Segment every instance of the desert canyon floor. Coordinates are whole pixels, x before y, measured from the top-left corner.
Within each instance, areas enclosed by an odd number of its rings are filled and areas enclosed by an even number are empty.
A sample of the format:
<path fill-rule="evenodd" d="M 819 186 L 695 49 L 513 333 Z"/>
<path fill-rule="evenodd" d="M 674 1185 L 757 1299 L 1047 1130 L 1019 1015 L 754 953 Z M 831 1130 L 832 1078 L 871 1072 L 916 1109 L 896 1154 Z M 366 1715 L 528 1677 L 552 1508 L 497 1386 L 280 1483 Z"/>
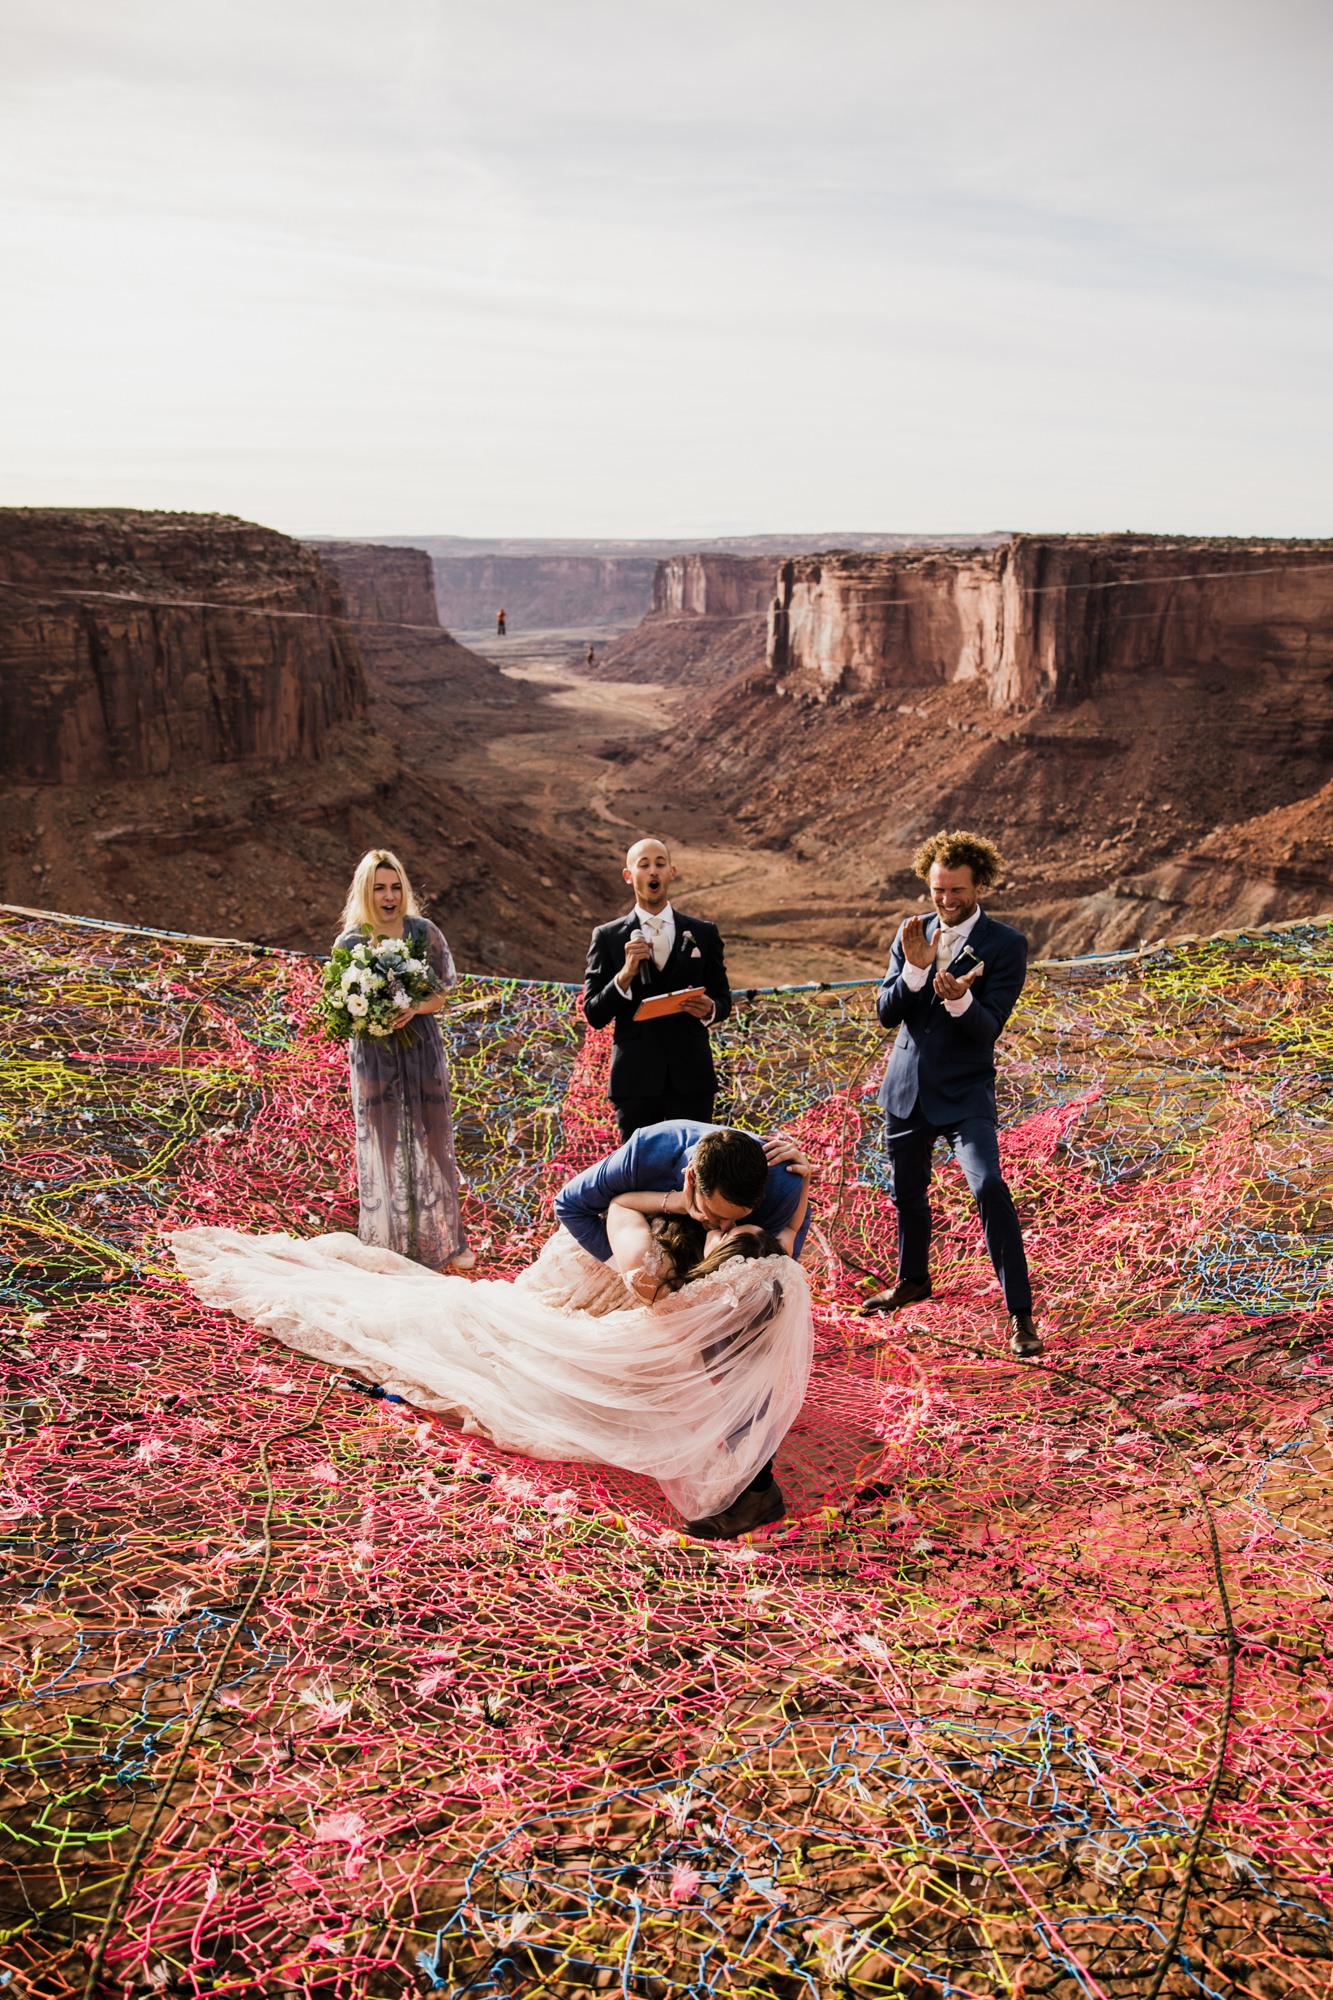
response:
<path fill-rule="evenodd" d="M 498 637 L 492 632 L 455 633 L 460 643 L 498 666 L 506 680 L 523 685 L 535 698 L 501 734 L 461 741 L 444 768 L 449 781 L 535 841 L 596 853 L 614 873 L 629 842 L 651 829 L 669 841 L 680 876 L 673 894 L 678 904 L 719 923 L 726 941 L 728 970 L 736 987 L 877 978 L 884 969 L 878 959 L 809 939 L 830 899 L 845 901 L 850 888 L 836 859 L 830 872 L 795 853 L 742 843 L 706 795 L 688 799 L 628 789 L 616 753 L 670 739 L 699 698 L 697 688 L 590 678 L 583 669 L 590 635 L 580 630 L 558 629 Z M 604 628 L 593 635 L 595 650 L 602 651 L 619 634 Z M 596 915 L 601 922 L 625 907 L 623 898 Z M 554 880 L 551 894 L 569 894 Z"/>

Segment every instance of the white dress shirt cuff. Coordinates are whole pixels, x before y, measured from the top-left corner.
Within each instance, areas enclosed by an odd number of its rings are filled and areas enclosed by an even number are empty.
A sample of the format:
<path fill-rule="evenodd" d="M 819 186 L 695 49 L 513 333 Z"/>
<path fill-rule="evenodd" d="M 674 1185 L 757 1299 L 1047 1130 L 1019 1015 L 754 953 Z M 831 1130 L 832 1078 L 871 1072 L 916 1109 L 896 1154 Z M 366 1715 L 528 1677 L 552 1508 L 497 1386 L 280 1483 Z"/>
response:
<path fill-rule="evenodd" d="M 923 990 L 932 975 L 933 967 L 919 967 L 906 960 L 903 969 L 902 978 L 909 990 L 915 992 Z"/>
<path fill-rule="evenodd" d="M 947 1012 L 956 1019 L 966 1013 L 972 1004 L 972 995 L 970 988 L 961 998 L 954 1000 L 945 1000 L 943 1003 Z"/>

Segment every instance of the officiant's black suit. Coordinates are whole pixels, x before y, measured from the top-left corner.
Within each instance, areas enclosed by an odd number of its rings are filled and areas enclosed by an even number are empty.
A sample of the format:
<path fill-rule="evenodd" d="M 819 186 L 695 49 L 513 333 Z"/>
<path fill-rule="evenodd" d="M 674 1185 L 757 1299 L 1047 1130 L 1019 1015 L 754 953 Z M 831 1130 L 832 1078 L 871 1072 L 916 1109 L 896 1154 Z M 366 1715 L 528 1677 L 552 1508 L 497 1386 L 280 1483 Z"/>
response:
<path fill-rule="evenodd" d="M 640 966 L 625 995 L 615 981 L 624 966 L 626 943 L 640 925 L 634 912 L 596 928 L 590 942 L 582 1001 L 585 1017 L 593 1028 L 615 1023 L 609 1092 L 623 1141 L 643 1126 L 683 1118 L 712 1124 L 717 1081 L 707 1025 L 689 1014 L 675 1014 L 637 1023 L 632 1016 L 643 999 L 701 985 L 715 1005 L 714 1023 L 726 1019 L 732 1007 L 721 936 L 716 925 L 672 907 L 676 940 L 664 966 L 659 969 L 650 957 Z"/>

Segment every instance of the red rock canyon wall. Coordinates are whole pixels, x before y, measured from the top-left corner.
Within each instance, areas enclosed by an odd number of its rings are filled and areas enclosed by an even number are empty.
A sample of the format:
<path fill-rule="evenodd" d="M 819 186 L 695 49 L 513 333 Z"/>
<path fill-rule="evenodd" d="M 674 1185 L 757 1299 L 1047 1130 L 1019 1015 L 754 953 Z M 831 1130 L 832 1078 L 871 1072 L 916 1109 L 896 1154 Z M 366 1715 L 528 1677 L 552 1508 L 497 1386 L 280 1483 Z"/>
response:
<path fill-rule="evenodd" d="M 1333 662 L 1333 545 L 1134 537 L 1019 537 L 989 552 L 867 555 L 844 553 L 790 559 L 780 566 L 769 621 L 768 666 L 786 693 L 822 700 L 860 696 L 877 698 L 943 683 L 980 680 L 993 707 L 1010 711 L 1078 701 L 1116 678 L 1180 674 L 1228 680 L 1260 673 L 1289 689 L 1293 708 L 1316 702 Z"/>
<path fill-rule="evenodd" d="M 415 548 L 335 542 L 309 543 L 325 568 L 332 572 L 340 584 L 348 618 L 354 622 L 390 626 L 439 628 L 433 565 L 427 552 Z"/>
<path fill-rule="evenodd" d="M 774 564 L 769 558 L 697 553 L 670 557 L 658 562 L 653 582 L 651 616 L 733 617 L 767 613 L 773 597 Z"/>
<path fill-rule="evenodd" d="M 363 712 L 366 689 L 359 652 L 344 617 L 340 591 L 313 553 L 283 535 L 230 517 L 109 510 L 0 509 L 0 751 L 8 774 L 27 783 L 83 784 L 160 776 L 167 772 L 260 759 L 271 765 L 315 760 L 326 730 Z"/>

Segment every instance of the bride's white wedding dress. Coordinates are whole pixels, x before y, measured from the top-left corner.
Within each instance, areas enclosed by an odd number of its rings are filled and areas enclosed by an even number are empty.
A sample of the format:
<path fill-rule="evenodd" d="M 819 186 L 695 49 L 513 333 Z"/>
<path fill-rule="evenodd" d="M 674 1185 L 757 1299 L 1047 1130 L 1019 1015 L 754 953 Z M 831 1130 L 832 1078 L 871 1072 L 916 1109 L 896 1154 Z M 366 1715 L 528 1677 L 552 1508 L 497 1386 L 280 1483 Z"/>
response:
<path fill-rule="evenodd" d="M 559 1286 L 534 1279 L 542 1260 L 517 1282 L 466 1279 L 436 1272 L 344 1233 L 303 1239 L 205 1227 L 174 1232 L 170 1239 L 177 1261 L 198 1298 L 264 1328 L 293 1349 L 344 1366 L 422 1409 L 444 1413 L 503 1447 L 539 1459 L 602 1463 L 653 1476 L 687 1520 L 727 1508 L 775 1451 L 802 1405 L 812 1368 L 813 1330 L 807 1282 L 798 1264 L 785 1257 L 737 1261 L 650 1306 L 605 1310 L 605 1287 L 590 1311 L 559 1302 Z"/>

